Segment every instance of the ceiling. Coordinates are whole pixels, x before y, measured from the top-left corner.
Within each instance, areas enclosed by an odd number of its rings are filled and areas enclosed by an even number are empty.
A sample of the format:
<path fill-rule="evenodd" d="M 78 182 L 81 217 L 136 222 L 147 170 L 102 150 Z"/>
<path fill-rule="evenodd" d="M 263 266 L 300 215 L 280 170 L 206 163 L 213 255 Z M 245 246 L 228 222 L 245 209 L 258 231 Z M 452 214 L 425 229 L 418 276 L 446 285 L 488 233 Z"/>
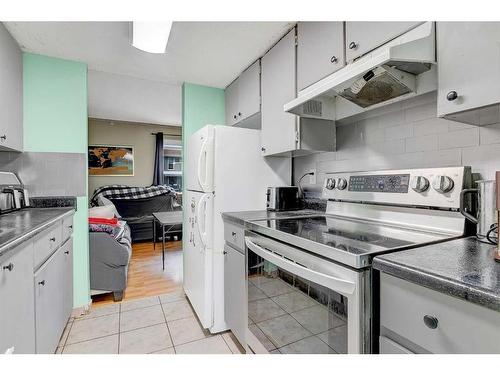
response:
<path fill-rule="evenodd" d="M 185 81 L 215 87 L 224 88 L 256 59 L 262 55 L 293 26 L 294 22 L 174 22 L 165 54 L 151 54 L 138 50 L 131 46 L 131 22 L 4 22 L 5 25 L 24 51 L 84 62 L 88 64 L 89 69 L 163 82 L 177 85 Z"/>

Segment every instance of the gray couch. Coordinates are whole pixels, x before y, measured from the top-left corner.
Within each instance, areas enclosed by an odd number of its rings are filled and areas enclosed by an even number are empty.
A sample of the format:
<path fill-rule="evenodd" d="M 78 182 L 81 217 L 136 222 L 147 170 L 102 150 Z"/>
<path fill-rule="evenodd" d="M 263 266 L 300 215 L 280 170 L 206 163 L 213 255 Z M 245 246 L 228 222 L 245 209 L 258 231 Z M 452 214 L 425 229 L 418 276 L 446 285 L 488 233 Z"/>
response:
<path fill-rule="evenodd" d="M 90 276 L 90 286 L 93 293 L 100 292 L 113 292 L 114 300 L 118 301 L 122 300 L 124 291 L 127 285 L 128 267 L 132 251 L 130 243 L 130 228 L 126 224 L 124 233 L 119 240 L 107 233 L 101 232 L 91 232 L 89 235 Z"/>

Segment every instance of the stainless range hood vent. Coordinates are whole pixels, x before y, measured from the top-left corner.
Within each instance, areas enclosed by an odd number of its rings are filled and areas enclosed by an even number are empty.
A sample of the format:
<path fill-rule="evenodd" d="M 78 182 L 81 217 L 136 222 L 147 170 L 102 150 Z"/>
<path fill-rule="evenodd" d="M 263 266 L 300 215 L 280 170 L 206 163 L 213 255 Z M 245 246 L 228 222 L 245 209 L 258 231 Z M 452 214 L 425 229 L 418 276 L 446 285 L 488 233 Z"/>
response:
<path fill-rule="evenodd" d="M 432 65 L 436 63 L 435 50 L 435 26 L 433 22 L 426 22 L 378 48 L 343 68 L 300 92 L 298 97 L 285 105 L 283 110 L 304 117 L 335 119 L 335 103 L 336 97 L 341 97 L 353 103 L 362 108 L 366 108 L 398 98 L 417 94 L 417 81 L 419 75 L 430 70 Z M 320 111 L 310 110 L 314 106 L 320 106 Z"/>

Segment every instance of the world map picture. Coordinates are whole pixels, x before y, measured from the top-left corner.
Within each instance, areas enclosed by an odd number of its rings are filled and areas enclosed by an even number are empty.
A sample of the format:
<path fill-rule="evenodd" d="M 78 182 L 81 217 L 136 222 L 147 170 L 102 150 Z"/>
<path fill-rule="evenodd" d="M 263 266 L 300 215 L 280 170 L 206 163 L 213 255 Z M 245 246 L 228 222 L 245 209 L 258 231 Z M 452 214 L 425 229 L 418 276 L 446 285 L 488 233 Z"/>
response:
<path fill-rule="evenodd" d="M 89 175 L 98 176 L 134 176 L 134 163 L 133 146 L 127 146 L 95 145 L 88 145 L 88 167 Z"/>

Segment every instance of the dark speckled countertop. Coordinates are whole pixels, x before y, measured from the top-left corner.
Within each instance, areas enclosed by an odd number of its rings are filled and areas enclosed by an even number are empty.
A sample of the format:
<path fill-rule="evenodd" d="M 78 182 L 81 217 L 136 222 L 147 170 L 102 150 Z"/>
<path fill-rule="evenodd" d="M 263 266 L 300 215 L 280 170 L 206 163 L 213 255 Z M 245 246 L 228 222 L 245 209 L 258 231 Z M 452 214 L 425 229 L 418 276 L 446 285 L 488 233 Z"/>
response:
<path fill-rule="evenodd" d="M 383 272 L 437 291 L 469 301 L 500 312 L 500 263 L 494 261 L 493 256 L 494 246 L 480 242 L 474 237 L 469 237 L 427 246 L 388 254 L 375 257 L 373 263 L 374 268 Z"/>
<path fill-rule="evenodd" d="M 283 211 L 270 211 L 264 210 L 250 211 L 226 212 L 222 213 L 222 218 L 227 221 L 230 221 L 239 225 L 243 225 L 247 222 L 255 221 L 260 220 L 270 220 L 284 218 L 290 218 L 304 216 L 320 215 L 324 214 L 324 211 L 313 210 L 309 209 L 301 209 L 303 210 Z"/>
<path fill-rule="evenodd" d="M 28 208 L 6 214 L 0 215 L 0 256 L 2 256 L 19 244 L 28 239 L 34 236 L 57 220 L 75 211 L 73 207 L 58 207 L 56 208 Z"/>

